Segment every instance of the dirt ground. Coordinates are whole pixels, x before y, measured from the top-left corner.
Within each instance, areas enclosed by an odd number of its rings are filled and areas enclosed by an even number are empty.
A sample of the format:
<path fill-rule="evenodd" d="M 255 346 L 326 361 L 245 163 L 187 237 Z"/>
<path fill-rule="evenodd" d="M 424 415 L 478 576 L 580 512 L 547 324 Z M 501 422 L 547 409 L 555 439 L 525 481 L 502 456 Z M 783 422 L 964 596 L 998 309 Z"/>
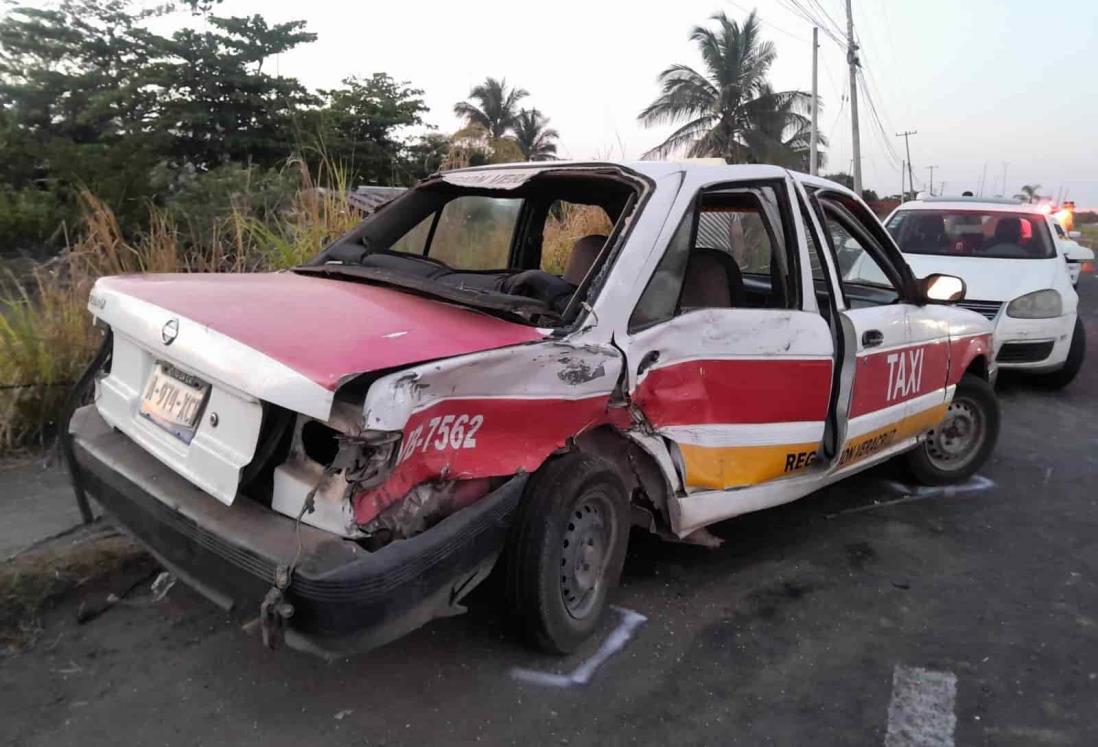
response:
<path fill-rule="evenodd" d="M 516 667 L 567 674 L 589 657 L 600 642 L 564 661 L 531 653 L 510 637 L 490 594 L 478 594 L 468 615 L 439 621 L 372 654 L 330 663 L 288 651 L 270 654 L 210 604 L 178 583 L 162 602 L 153 602 L 147 583 L 91 623 L 75 623 L 76 597 L 51 611 L 35 649 L 0 661 L 0 743 L 13 745 L 224 744 L 242 745 L 555 744 L 883 744 L 901 667 L 940 672 L 955 682 L 955 742 L 964 745 L 1098 745 L 1098 493 L 1094 488 L 1098 448 L 1098 354 L 1092 352 L 1080 379 L 1063 392 L 1049 392 L 1017 377 L 1001 381 L 1004 427 L 995 455 L 971 490 L 911 494 L 896 469 L 886 465 L 785 507 L 742 517 L 715 528 L 727 542 L 718 550 L 669 545 L 635 534 L 617 604 L 648 617 L 625 647 L 596 671 L 587 686 L 548 687 L 515 679 Z M 1082 291 L 1090 348 L 1098 348 L 1098 280 L 1085 277 Z"/>

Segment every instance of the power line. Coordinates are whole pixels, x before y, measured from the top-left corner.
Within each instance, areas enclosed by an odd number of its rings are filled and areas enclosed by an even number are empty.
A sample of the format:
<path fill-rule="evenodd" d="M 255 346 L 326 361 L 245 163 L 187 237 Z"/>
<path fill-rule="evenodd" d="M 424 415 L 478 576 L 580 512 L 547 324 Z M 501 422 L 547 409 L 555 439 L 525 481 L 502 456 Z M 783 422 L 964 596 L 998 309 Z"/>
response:
<path fill-rule="evenodd" d="M 835 119 L 829 131 L 834 131 L 839 122 L 839 118 L 842 116 L 845 105 L 848 98 L 847 87 L 845 84 L 840 99 L 840 106 Z"/>
<path fill-rule="evenodd" d="M 900 159 L 890 141 L 887 140 L 887 133 L 876 103 L 875 99 L 871 94 L 864 75 L 859 75 L 858 79 L 860 86 L 869 106 L 873 121 L 876 126 L 875 130 L 879 136 L 878 139 L 883 146 L 884 152 L 892 167 L 896 168 L 899 164 Z"/>
<path fill-rule="evenodd" d="M 821 3 L 820 0 L 809 0 L 810 4 L 815 6 L 831 24 L 832 28 L 841 30 L 841 25 L 835 21 L 835 20 L 827 10 Z"/>
<path fill-rule="evenodd" d="M 787 30 L 769 21 L 757 16 L 757 20 L 761 23 L 789 37 L 802 42 L 811 44 L 810 40 Z M 751 11 L 733 0 L 725 0 L 731 5 L 742 13 L 749 14 Z"/>
<path fill-rule="evenodd" d="M 789 11 L 811 24 L 818 27 L 829 38 L 841 47 L 845 45 L 842 32 L 834 23 L 830 24 L 816 13 L 804 5 L 801 0 L 779 0 L 780 4 Z"/>

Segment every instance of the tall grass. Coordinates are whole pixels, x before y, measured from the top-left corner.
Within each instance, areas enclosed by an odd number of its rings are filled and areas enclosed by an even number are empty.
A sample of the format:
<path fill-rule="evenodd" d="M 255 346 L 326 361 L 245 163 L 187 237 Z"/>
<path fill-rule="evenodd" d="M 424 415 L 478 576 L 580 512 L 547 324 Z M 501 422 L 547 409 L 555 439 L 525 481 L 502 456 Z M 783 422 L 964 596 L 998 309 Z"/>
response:
<path fill-rule="evenodd" d="M 599 235 L 608 236 L 612 229 L 612 225 L 605 211 L 598 206 L 563 203 L 559 203 L 559 212 L 551 213 L 547 219 L 543 236 L 542 255 L 542 269 L 553 274 L 562 274 L 575 241 L 589 235 Z"/>
<path fill-rule="evenodd" d="M 55 433 L 69 387 L 92 356 L 101 338 L 87 310 L 87 299 L 94 281 L 101 276 L 149 272 L 244 272 L 281 269 L 299 264 L 315 255 L 319 249 L 354 226 L 362 217 L 345 201 L 346 177 L 334 168 L 315 177 L 298 164 L 300 184 L 289 209 L 265 222 L 237 205 L 200 232 L 180 231 L 168 212 L 152 207 L 147 230 L 127 239 L 110 208 L 88 192 L 81 195 L 81 222 L 75 237 L 61 255 L 16 276 L 12 271 L 0 275 L 0 451 L 45 444 Z"/>

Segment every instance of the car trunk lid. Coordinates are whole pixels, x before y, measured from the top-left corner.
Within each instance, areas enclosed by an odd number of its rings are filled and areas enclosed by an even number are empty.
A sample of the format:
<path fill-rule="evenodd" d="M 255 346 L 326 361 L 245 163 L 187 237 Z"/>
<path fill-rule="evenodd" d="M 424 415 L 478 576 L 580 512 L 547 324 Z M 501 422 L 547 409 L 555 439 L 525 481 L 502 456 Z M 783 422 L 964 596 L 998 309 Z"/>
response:
<path fill-rule="evenodd" d="M 321 419 L 327 419 L 337 387 L 360 374 L 533 341 L 544 337 L 536 328 L 503 320 L 471 309 L 380 286 L 286 273 L 250 274 L 161 274 L 107 277 L 97 281 L 88 307 L 96 316 L 152 354 L 252 396 Z"/>

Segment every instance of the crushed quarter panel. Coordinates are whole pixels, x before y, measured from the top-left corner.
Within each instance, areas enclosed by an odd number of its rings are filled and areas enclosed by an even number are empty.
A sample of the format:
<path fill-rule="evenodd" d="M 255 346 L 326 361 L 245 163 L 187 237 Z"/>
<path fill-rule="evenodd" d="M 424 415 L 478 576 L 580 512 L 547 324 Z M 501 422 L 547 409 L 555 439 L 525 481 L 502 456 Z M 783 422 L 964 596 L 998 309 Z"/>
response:
<path fill-rule="evenodd" d="M 601 424 L 619 420 L 620 408 L 607 408 L 621 369 L 620 353 L 612 347 L 546 342 L 475 354 L 419 366 L 380 378 L 370 387 L 364 406 L 364 421 L 369 430 L 401 431 L 402 439 L 393 470 L 382 485 L 357 495 L 354 502 L 356 521 L 362 525 L 405 496 L 415 485 L 434 480 L 494 477 L 534 471 L 554 451 L 565 446 L 569 438 Z"/>

